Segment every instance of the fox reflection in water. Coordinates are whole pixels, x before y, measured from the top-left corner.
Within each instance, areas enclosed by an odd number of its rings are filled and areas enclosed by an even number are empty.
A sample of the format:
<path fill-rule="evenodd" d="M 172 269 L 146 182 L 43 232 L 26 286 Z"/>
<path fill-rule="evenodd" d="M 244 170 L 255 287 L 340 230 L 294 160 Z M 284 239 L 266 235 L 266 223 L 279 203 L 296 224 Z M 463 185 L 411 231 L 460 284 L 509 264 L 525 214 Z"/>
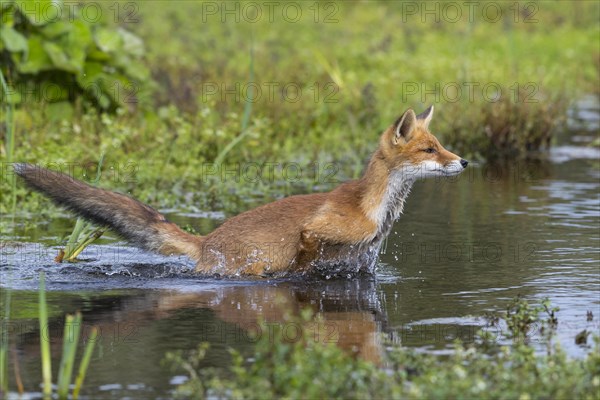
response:
<path fill-rule="evenodd" d="M 220 281 L 198 285 L 196 280 L 191 291 L 159 290 L 132 290 L 124 296 L 95 298 L 90 309 L 85 310 L 83 317 L 85 325 L 97 325 L 105 339 L 120 330 L 122 336 L 130 334 L 132 340 L 152 330 L 158 320 L 164 321 L 172 327 L 162 340 L 171 343 L 186 343 L 185 347 L 190 349 L 205 341 L 216 347 L 252 345 L 258 339 L 252 333 L 269 334 L 268 329 L 279 328 L 284 340 L 314 340 L 323 343 L 333 343 L 345 350 L 367 360 L 378 362 L 381 356 L 380 333 L 384 327 L 386 318 L 377 295 L 375 280 L 371 277 L 363 277 L 351 281 L 343 280 L 304 282 L 282 281 L 268 282 L 236 282 Z M 311 321 L 302 321 L 299 314 L 308 308 L 314 316 Z M 114 275 L 111 280 L 115 283 Z"/>

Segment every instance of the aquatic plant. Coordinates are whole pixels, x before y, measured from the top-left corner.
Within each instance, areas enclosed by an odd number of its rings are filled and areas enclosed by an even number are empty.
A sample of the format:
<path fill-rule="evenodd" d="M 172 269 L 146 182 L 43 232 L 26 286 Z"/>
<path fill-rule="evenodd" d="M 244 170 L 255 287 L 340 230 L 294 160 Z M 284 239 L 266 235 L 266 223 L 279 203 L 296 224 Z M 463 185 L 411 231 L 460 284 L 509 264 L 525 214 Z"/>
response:
<path fill-rule="evenodd" d="M 526 339 L 530 336 L 533 325 L 538 325 L 535 330 L 543 331 L 546 326 L 554 327 L 558 322 L 556 315 L 560 308 L 551 306 L 549 299 L 543 299 L 540 305 L 532 305 L 521 297 L 517 297 L 508 304 L 503 318 L 506 322 L 508 328 L 507 337 L 515 339 Z M 540 318 L 540 313 L 545 312 L 547 319 Z"/>
<path fill-rule="evenodd" d="M 78 255 L 88 246 L 103 235 L 105 228 L 98 228 L 93 224 L 80 217 L 79 217 L 70 235 L 65 249 L 61 249 L 54 261 L 60 262 L 67 261 L 72 262 L 76 261 Z M 104 154 L 102 154 L 99 160 L 95 178 L 92 184 L 97 184 L 101 176 L 101 171 L 104 158 Z"/>
<path fill-rule="evenodd" d="M 82 317 L 79 312 L 75 315 L 67 315 L 65 320 L 62 355 L 57 380 L 57 395 L 59 399 L 67 399 L 69 391 L 82 322 Z M 45 335 L 48 331 L 48 322 L 47 305 L 45 287 L 45 274 L 40 272 L 39 303 L 40 343 L 41 352 L 43 383 L 43 394 L 46 399 L 52 397 L 52 375 L 50 345 L 50 337 Z M 84 355 L 81 361 L 72 395 L 74 399 L 78 398 L 98 335 L 98 329 L 93 327 L 84 350 Z"/>

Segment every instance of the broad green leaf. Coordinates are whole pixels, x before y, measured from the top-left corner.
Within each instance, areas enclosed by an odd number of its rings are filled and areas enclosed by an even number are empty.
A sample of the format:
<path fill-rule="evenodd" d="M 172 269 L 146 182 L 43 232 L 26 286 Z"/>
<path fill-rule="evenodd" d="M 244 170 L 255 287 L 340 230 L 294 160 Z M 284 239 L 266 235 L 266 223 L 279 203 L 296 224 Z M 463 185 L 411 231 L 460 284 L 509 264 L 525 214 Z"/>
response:
<path fill-rule="evenodd" d="M 124 69 L 124 70 L 131 78 L 138 81 L 142 81 L 148 79 L 149 75 L 149 71 L 145 65 L 138 61 L 132 60 Z"/>
<path fill-rule="evenodd" d="M 122 38 L 123 42 L 123 50 L 127 53 L 139 57 L 144 55 L 144 47 L 142 39 L 130 32 L 124 29 L 120 28 L 119 27 L 118 32 Z"/>
<path fill-rule="evenodd" d="M 126 101 L 133 100 L 133 97 L 131 91 L 133 88 L 133 84 L 126 76 L 119 74 L 113 74 L 107 79 L 103 81 L 105 92 L 111 99 L 115 103 L 122 104 Z"/>
<path fill-rule="evenodd" d="M 120 34 L 116 31 L 105 28 L 99 28 L 95 33 L 95 39 L 96 43 L 100 50 L 107 52 L 114 52 L 121 49 L 123 45 L 123 40 Z"/>
<path fill-rule="evenodd" d="M 22 57 L 13 57 L 13 61 L 15 61 L 18 71 L 22 73 L 37 73 L 41 71 L 53 69 L 53 65 L 52 61 L 45 51 L 43 47 L 42 39 L 37 35 L 31 35 L 28 40 L 28 53 Z"/>
<path fill-rule="evenodd" d="M 28 48 L 27 43 L 27 39 L 20 33 L 15 30 L 11 27 L 7 26 L 2 26 L 0 29 L 0 36 L 2 37 L 2 41 L 5 45 L 6 49 L 12 52 L 26 52 Z"/>
<path fill-rule="evenodd" d="M 49 102 L 58 102 L 69 99 L 70 92 L 63 89 L 73 82 L 70 74 L 74 74 L 77 84 L 87 96 L 93 98 L 100 108 L 107 109 L 120 102 L 124 88 L 129 88 L 134 81 L 147 81 L 150 72 L 140 60 L 145 51 L 142 40 L 134 34 L 116 26 L 109 27 L 88 23 L 77 10 L 65 9 L 62 0 L 20 0 L 14 1 L 0 0 L 3 13 L 0 28 L 0 51 L 7 51 L 16 66 L 18 79 L 24 82 L 34 82 L 45 95 L 50 98 Z M 14 21 L 20 21 L 19 30 L 14 28 Z M 50 74 L 36 75 L 43 71 L 50 71 Z M 66 11 L 70 16 L 69 20 L 64 19 Z M 13 96 L 11 102 L 20 100 Z M 21 102 L 30 101 L 24 97 Z M 133 96 L 130 91 L 127 96 Z"/>
<path fill-rule="evenodd" d="M 91 62 L 86 62 L 84 66 L 83 72 L 78 74 L 76 78 L 79 85 L 86 91 L 91 85 L 95 85 L 100 78 L 102 77 L 103 73 L 103 65 L 99 63 Z"/>
<path fill-rule="evenodd" d="M 82 49 L 86 49 L 89 45 L 93 43 L 92 33 L 89 25 L 84 22 L 79 20 L 76 20 L 70 23 L 71 29 L 69 33 L 69 41 L 71 45 L 76 46 Z"/>
<path fill-rule="evenodd" d="M 87 59 L 89 60 L 96 61 L 106 61 L 111 59 L 111 58 L 110 54 L 104 52 L 94 47 L 94 49 L 89 52 L 88 55 Z"/>
<path fill-rule="evenodd" d="M 109 97 L 104 94 L 101 93 L 97 98 L 98 103 L 101 108 L 103 109 L 107 109 L 110 107 L 111 103 L 111 101 Z"/>
<path fill-rule="evenodd" d="M 72 28 L 66 40 L 64 48 L 66 53 L 68 54 L 72 64 L 77 68 L 77 71 L 82 71 L 83 69 L 89 47 L 93 43 L 90 29 L 88 25 L 80 21 L 74 21 L 71 26 Z"/>
<path fill-rule="evenodd" d="M 53 39 L 70 32 L 73 30 L 73 22 L 61 21 L 56 21 L 46 25 L 40 30 L 42 34 L 46 37 Z"/>
<path fill-rule="evenodd" d="M 119 66 L 130 78 L 141 81 L 147 79 L 149 75 L 149 72 L 145 65 L 142 63 L 133 59 L 128 55 L 121 52 L 114 56 L 114 61 L 115 65 Z"/>
<path fill-rule="evenodd" d="M 51 42 L 47 42 L 42 45 L 44 49 L 50 58 L 54 66 L 59 69 L 69 72 L 76 73 L 80 71 L 80 68 L 76 60 L 72 60 L 63 50 L 58 44 Z"/>

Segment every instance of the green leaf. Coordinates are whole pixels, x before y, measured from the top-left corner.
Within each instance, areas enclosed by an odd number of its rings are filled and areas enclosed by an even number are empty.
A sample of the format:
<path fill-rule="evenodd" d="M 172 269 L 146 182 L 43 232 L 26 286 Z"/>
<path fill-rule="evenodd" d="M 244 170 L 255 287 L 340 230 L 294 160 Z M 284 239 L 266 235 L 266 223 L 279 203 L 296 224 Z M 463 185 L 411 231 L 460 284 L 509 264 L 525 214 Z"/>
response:
<path fill-rule="evenodd" d="M 26 37 L 21 34 L 15 30 L 11 27 L 5 25 L 0 28 L 0 35 L 7 49 L 12 52 L 26 52 L 28 48 L 27 41 Z"/>
<path fill-rule="evenodd" d="M 120 34 L 116 31 L 105 28 L 101 28 L 96 31 L 95 36 L 95 40 L 97 45 L 102 51 L 109 52 L 114 52 L 121 49 L 123 45 L 123 40 Z"/>
<path fill-rule="evenodd" d="M 93 42 L 91 29 L 89 25 L 82 21 L 76 20 L 71 23 L 71 30 L 69 33 L 69 42 L 70 44 L 79 48 L 84 49 L 88 48 Z"/>
<path fill-rule="evenodd" d="M 78 72 L 83 70 L 89 47 L 93 43 L 91 31 L 88 25 L 80 21 L 74 21 L 71 26 L 72 28 L 68 35 L 66 43 L 64 47 L 66 52 L 71 60 L 72 64 L 76 67 Z"/>
<path fill-rule="evenodd" d="M 142 39 L 130 32 L 124 29 L 120 28 L 119 27 L 118 31 L 123 41 L 123 50 L 127 53 L 139 57 L 143 56 L 145 51 Z"/>
<path fill-rule="evenodd" d="M 93 62 L 87 62 L 84 66 L 83 72 L 78 74 L 76 78 L 77 81 L 80 86 L 85 89 L 92 85 L 96 84 L 103 75 L 103 65 L 99 63 Z"/>
<path fill-rule="evenodd" d="M 119 53 L 114 55 L 114 63 L 129 76 L 132 80 L 142 81 L 148 79 L 149 74 L 148 70 L 144 64 L 136 60 L 132 59 L 128 54 Z"/>
<path fill-rule="evenodd" d="M 111 59 L 111 56 L 107 53 L 104 52 L 100 50 L 95 47 L 95 48 L 88 53 L 88 60 L 99 61 L 106 61 Z"/>
<path fill-rule="evenodd" d="M 111 101 L 109 97 L 103 94 L 99 94 L 101 95 L 97 96 L 97 100 L 99 105 L 102 109 L 107 109 L 110 107 L 111 103 Z"/>
<path fill-rule="evenodd" d="M 57 22 L 50 23 L 45 26 L 40 30 L 42 34 L 46 37 L 53 39 L 72 31 L 72 22 L 62 21 L 55 21 Z"/>
<path fill-rule="evenodd" d="M 51 42 L 47 42 L 42 45 L 44 49 L 50 58 L 54 66 L 57 68 L 68 72 L 77 73 L 81 70 L 76 60 L 72 60 L 63 50 L 58 44 Z"/>
<path fill-rule="evenodd" d="M 84 72 L 77 75 L 76 79 L 79 85 L 85 90 L 87 94 L 92 96 L 98 103 L 102 109 L 108 109 L 114 101 L 111 100 L 114 89 L 113 84 L 114 86 L 115 78 L 104 72 L 104 67 L 102 64 L 94 62 L 87 62 L 84 67 Z"/>
<path fill-rule="evenodd" d="M 13 61 L 17 64 L 18 71 L 22 73 L 37 73 L 41 71 L 53 69 L 52 61 L 44 50 L 42 40 L 38 35 L 31 35 L 28 40 L 28 51 L 27 55 L 21 58 L 13 57 Z"/>

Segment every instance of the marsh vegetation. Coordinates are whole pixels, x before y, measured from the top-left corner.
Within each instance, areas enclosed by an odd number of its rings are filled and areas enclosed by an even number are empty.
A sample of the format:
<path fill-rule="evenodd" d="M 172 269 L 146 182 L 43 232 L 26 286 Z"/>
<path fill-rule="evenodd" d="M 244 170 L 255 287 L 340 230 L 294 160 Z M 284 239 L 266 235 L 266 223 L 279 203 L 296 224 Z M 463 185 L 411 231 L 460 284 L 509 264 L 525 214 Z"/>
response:
<path fill-rule="evenodd" d="M 59 392 L 66 396 L 77 353 L 90 361 L 82 396 L 204 397 L 379 397 L 596 398 L 600 389 L 600 363 L 597 340 L 588 333 L 598 330 L 598 301 L 597 127 L 587 130 L 572 122 L 584 95 L 597 101 L 600 90 L 600 5 L 596 2 L 481 2 L 455 16 L 452 2 L 439 2 L 428 15 L 426 2 L 295 2 L 269 10 L 261 2 L 231 2 L 228 14 L 224 3 L 205 1 L 147 2 L 90 2 L 64 9 L 60 17 L 47 13 L 66 3 L 5 1 L 1 6 L 0 45 L 1 110 L 0 117 L 0 306 L 2 330 L 0 345 L 0 391 L 34 393 L 49 386 L 48 352 L 58 367 L 66 314 L 78 315 L 104 332 L 93 351 L 85 352 L 82 341 L 67 350 Z M 380 134 L 405 108 L 423 109 L 435 103 L 437 116 L 431 128 L 445 146 L 478 165 L 458 180 L 428 182 L 416 187 L 407 209 L 382 252 L 376 279 L 240 282 L 192 277 L 186 260 L 155 257 L 121 245 L 110 232 L 85 249 L 97 231 L 82 225 L 18 183 L 11 171 L 11 162 L 30 162 L 66 172 L 79 179 L 131 195 L 165 212 L 170 219 L 201 235 L 217 227 L 225 217 L 290 194 L 328 190 L 345 180 L 358 177 Z M 265 322 L 281 326 L 336 326 L 335 345 L 303 340 L 237 340 Z M 47 273 L 47 307 L 39 307 L 38 271 Z M 45 309 L 56 329 L 50 342 L 40 341 Z M 54 264 L 54 257 L 66 246 L 82 262 Z M 562 143 L 576 146 L 561 159 L 546 150 Z M 457 335 L 425 336 L 446 330 L 471 332 L 467 341 Z M 547 296 L 562 310 L 541 302 Z M 597 105 L 590 118 L 597 122 Z"/>

